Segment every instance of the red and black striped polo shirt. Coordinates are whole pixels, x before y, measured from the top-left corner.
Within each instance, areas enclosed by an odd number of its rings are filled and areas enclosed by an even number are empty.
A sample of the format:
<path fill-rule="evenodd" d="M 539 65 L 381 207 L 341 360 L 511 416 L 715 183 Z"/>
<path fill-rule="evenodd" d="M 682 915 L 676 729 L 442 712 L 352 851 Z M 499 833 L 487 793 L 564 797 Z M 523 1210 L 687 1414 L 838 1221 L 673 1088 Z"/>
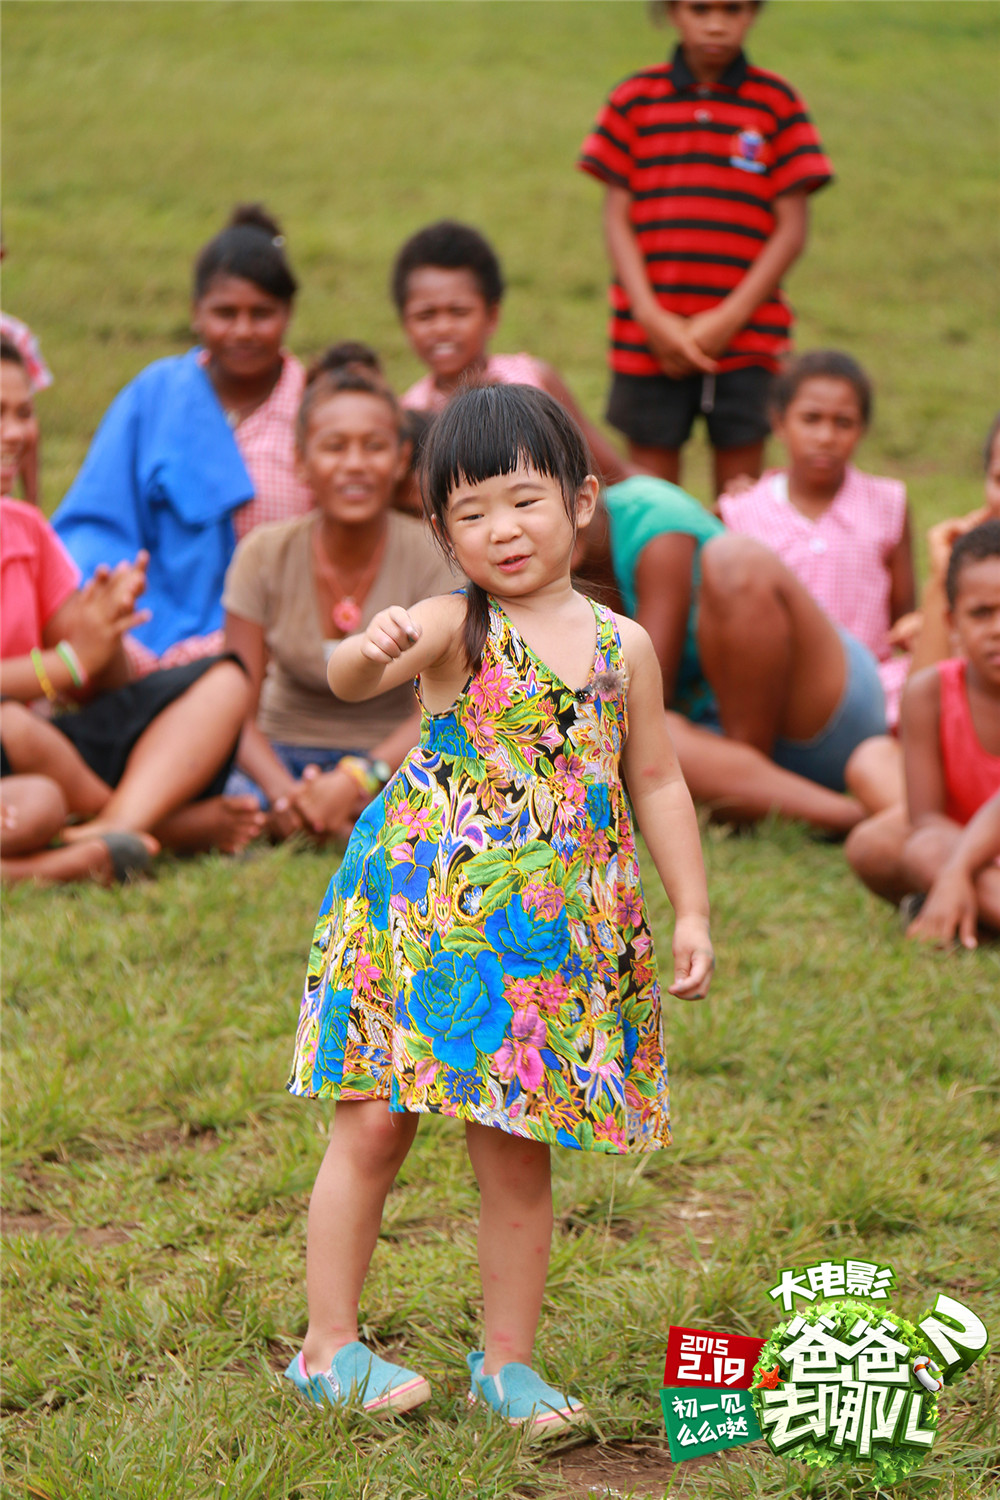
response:
<path fill-rule="evenodd" d="M 749 64 L 741 52 L 716 84 L 698 84 L 678 47 L 671 62 L 641 71 L 616 86 L 583 145 L 578 166 L 601 181 L 627 189 L 632 195 L 631 220 L 659 302 L 680 316 L 691 316 L 719 303 L 737 285 L 774 231 L 773 199 L 791 190 L 813 191 L 832 180 L 832 169 L 800 97 L 781 77 Z M 792 313 L 780 291 L 758 308 L 719 360 L 723 370 L 758 364 L 773 370 L 789 343 Z M 618 372 L 641 375 L 661 373 L 617 279 L 611 283 L 610 364 Z"/>

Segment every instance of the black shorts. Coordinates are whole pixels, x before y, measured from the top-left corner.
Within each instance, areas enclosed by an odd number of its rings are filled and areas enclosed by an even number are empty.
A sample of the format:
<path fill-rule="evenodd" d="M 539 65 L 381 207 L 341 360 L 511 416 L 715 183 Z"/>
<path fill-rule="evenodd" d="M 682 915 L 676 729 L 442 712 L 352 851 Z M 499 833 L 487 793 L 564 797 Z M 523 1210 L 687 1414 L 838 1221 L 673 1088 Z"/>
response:
<path fill-rule="evenodd" d="M 665 375 L 640 376 L 614 373 L 607 408 L 607 420 L 637 446 L 677 450 L 688 440 L 696 417 L 704 414 L 712 447 L 717 450 L 745 447 L 762 441 L 770 431 L 766 405 L 772 377 L 769 371 L 757 365 L 713 375 L 697 374 L 675 379 Z"/>
<path fill-rule="evenodd" d="M 116 787 L 123 776 L 126 763 L 138 739 L 154 720 L 212 667 L 221 661 L 230 660 L 243 667 L 236 656 L 226 654 L 205 658 L 177 667 L 153 672 L 118 689 L 103 693 L 82 705 L 78 710 L 57 715 L 50 721 L 74 746 L 88 767 L 110 787 Z M 235 741 L 226 761 L 194 800 L 202 800 L 222 793 L 235 759 L 236 747 Z M 2 756 L 2 775 L 11 774 L 11 768 L 5 752 Z"/>

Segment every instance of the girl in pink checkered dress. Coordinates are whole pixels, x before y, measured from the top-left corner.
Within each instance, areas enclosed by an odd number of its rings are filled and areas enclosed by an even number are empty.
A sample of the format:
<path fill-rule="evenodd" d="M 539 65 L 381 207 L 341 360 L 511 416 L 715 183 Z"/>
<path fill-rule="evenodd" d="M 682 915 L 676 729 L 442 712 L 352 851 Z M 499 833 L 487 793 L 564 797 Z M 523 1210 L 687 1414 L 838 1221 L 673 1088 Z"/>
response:
<path fill-rule="evenodd" d="M 851 461 L 871 418 L 872 392 L 869 379 L 856 361 L 841 352 L 818 350 L 797 357 L 775 381 L 770 400 L 772 428 L 788 454 L 788 468 L 773 470 L 740 494 L 723 494 L 718 505 L 723 519 L 732 530 L 754 537 L 769 546 L 806 586 L 832 619 L 868 647 L 878 659 L 890 728 L 897 723 L 899 698 L 908 670 L 908 657 L 894 654 L 892 626 L 913 609 L 915 588 L 909 511 L 903 482 L 862 473 Z"/>

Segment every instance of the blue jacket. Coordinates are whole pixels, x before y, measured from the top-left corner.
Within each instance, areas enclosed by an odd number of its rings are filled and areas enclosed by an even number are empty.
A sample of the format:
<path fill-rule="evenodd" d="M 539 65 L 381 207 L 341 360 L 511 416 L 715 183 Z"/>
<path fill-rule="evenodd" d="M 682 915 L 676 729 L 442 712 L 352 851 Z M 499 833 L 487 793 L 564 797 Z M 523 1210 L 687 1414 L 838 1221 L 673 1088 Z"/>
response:
<path fill-rule="evenodd" d="M 253 485 L 219 401 L 195 349 L 184 355 L 162 359 L 148 366 L 119 393 L 104 416 L 76 479 L 52 519 L 56 530 L 86 578 L 101 562 L 113 565 L 144 548 L 150 553 L 147 589 L 139 605 L 152 611 L 152 619 L 134 632 L 140 641 L 158 655 L 188 636 L 206 634 L 223 626 L 221 599 L 225 574 L 236 544 L 231 513 L 254 496 Z"/>

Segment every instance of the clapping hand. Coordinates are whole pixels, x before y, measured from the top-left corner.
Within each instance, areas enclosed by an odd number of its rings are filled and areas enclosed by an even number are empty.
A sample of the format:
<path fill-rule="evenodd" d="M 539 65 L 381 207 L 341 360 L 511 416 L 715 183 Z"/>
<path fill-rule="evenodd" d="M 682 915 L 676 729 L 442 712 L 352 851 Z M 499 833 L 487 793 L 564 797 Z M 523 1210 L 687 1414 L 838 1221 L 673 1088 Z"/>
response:
<path fill-rule="evenodd" d="M 113 568 L 102 564 L 78 593 L 71 619 L 67 627 L 67 637 L 89 676 L 100 672 L 110 663 L 125 633 L 152 618 L 149 610 L 136 610 L 136 602 L 145 588 L 149 554 L 141 550 L 133 562 L 122 561 Z"/>

